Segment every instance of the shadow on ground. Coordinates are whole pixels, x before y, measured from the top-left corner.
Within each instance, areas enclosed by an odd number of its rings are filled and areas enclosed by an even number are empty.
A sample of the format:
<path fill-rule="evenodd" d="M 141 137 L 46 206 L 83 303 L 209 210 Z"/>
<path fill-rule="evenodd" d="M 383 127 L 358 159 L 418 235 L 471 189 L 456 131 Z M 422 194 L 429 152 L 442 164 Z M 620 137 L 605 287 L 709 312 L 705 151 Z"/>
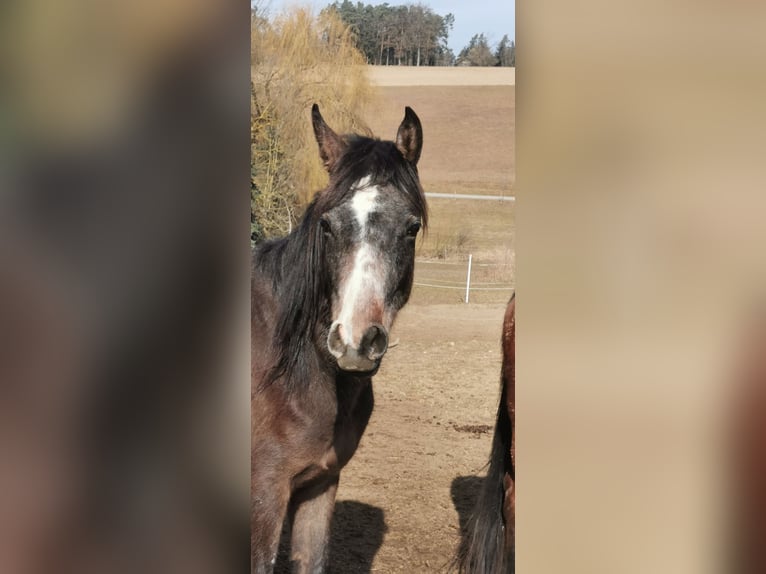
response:
<path fill-rule="evenodd" d="M 387 529 L 383 510 L 377 507 L 355 501 L 337 501 L 335 507 L 331 531 L 329 554 L 329 574 L 370 574 L 374 558 L 381 546 Z M 289 574 L 289 533 L 284 529 L 282 536 L 275 574 Z"/>

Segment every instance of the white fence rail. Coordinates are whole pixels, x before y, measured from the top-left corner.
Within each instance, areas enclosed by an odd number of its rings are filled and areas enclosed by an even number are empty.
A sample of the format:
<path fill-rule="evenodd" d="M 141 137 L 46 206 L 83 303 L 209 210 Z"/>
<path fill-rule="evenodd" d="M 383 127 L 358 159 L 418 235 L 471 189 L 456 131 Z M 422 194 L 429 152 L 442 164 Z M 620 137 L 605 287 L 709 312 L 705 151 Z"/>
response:
<path fill-rule="evenodd" d="M 493 195 L 467 194 L 448 193 L 430 192 L 426 192 L 425 194 L 427 198 L 436 198 L 459 199 L 478 200 L 501 201 L 508 201 L 515 202 L 515 196 Z"/>
<path fill-rule="evenodd" d="M 470 302 L 470 293 L 473 291 L 501 291 L 512 292 L 515 288 L 505 282 L 480 282 L 472 281 L 472 269 L 475 267 L 506 267 L 510 264 L 492 263 L 473 263 L 472 253 L 465 262 L 458 263 L 441 261 L 421 260 L 415 261 L 419 265 L 447 265 L 455 267 L 460 267 L 465 266 L 466 270 L 465 281 L 457 281 L 446 279 L 440 279 L 430 278 L 423 281 L 415 281 L 413 285 L 429 288 L 443 289 L 465 291 L 464 303 Z"/>

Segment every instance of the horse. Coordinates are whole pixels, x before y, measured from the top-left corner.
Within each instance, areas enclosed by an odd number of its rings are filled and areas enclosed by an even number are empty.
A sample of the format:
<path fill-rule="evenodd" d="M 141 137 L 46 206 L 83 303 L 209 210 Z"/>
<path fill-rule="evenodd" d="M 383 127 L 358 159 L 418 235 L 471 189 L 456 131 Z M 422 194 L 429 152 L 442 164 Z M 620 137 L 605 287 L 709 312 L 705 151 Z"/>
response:
<path fill-rule="evenodd" d="M 469 520 L 452 566 L 461 574 L 505 574 L 514 572 L 515 550 L 515 292 L 508 303 L 504 317 L 501 344 L 503 355 L 501 374 L 501 390 L 487 475 L 484 481 L 475 507 Z"/>
<path fill-rule="evenodd" d="M 422 151 L 422 127 L 418 116 L 408 106 L 394 141 L 384 141 L 355 134 L 337 135 L 326 123 L 315 103 L 310 114 L 320 157 L 329 175 L 329 185 L 312 200 L 296 229 L 286 237 L 260 244 L 254 252 L 251 285 L 252 438 L 251 477 L 251 571 L 260 574 L 273 573 L 283 524 L 290 525 L 290 563 L 293 573 L 321 573 L 326 567 L 329 529 L 340 472 L 355 452 L 374 407 L 372 381 L 388 348 L 388 335 L 398 312 L 408 300 L 413 283 L 416 236 L 427 226 L 427 205 L 416 167 Z"/>
<path fill-rule="evenodd" d="M 727 451 L 730 501 L 731 505 L 728 559 L 728 571 L 738 574 L 754 574 L 766 571 L 766 457 L 766 306 L 762 304 L 748 311 L 747 325 L 737 342 L 733 366 L 734 379 L 730 384 L 731 393 L 727 421 Z"/>

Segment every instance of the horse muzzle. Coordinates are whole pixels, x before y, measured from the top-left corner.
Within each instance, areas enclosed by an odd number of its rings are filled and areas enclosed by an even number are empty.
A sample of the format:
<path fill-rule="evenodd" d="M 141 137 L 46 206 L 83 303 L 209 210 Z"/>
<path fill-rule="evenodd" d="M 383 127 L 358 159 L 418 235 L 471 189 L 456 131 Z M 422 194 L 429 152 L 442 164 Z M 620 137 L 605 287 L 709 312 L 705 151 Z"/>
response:
<path fill-rule="evenodd" d="M 388 347 L 388 333 L 383 325 L 373 324 L 366 329 L 357 347 L 344 341 L 341 324 L 337 321 L 332 324 L 328 337 L 328 348 L 330 352 L 336 359 L 340 369 L 351 372 L 367 373 L 376 371 L 380 364 L 381 359 Z"/>

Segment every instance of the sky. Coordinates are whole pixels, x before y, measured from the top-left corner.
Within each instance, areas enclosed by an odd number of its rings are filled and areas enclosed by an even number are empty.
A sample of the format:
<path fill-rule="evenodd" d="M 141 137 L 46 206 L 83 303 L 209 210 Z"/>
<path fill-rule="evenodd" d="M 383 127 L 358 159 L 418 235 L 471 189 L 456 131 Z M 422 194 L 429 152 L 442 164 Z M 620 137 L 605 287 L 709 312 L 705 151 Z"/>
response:
<path fill-rule="evenodd" d="M 449 46 L 456 55 L 466 45 L 474 34 L 483 33 L 487 36 L 491 46 L 500 41 L 504 34 L 508 34 L 509 38 L 515 39 L 515 0 L 415 0 L 411 3 L 421 3 L 429 7 L 435 12 L 443 16 L 451 12 L 455 17 L 455 23 L 448 42 Z M 319 10 L 330 4 L 333 0 L 263 0 L 269 7 L 270 11 L 276 12 L 289 5 L 300 4 L 308 4 Z M 351 0 L 355 2 L 360 1 L 367 4 L 382 4 L 386 0 Z M 388 0 L 389 5 L 407 4 L 408 0 Z"/>

